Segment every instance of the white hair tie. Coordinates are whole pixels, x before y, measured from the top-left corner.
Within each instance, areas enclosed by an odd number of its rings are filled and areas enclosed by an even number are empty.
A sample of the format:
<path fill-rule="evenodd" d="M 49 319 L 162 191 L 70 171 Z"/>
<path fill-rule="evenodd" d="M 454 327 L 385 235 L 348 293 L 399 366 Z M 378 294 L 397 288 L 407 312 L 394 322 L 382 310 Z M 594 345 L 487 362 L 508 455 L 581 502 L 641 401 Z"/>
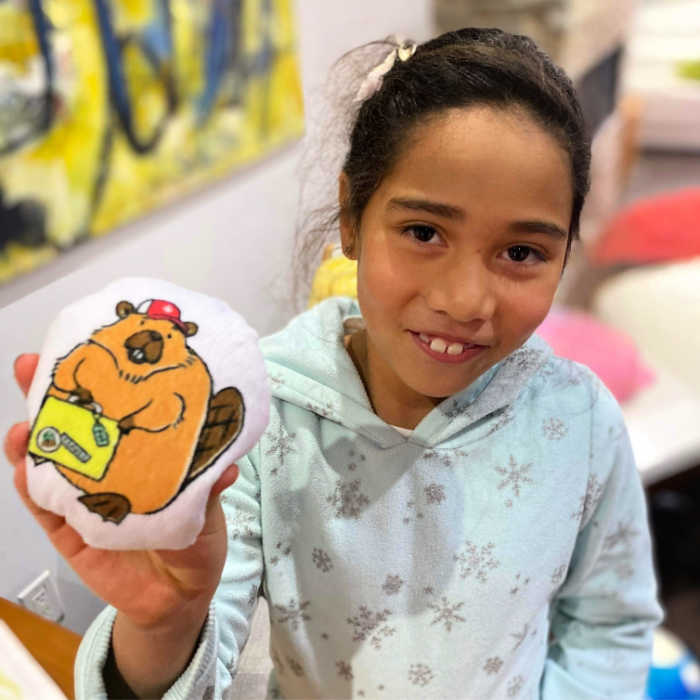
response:
<path fill-rule="evenodd" d="M 397 37 L 392 37 L 388 40 L 396 45 L 388 54 L 381 63 L 373 68 L 366 77 L 360 86 L 353 101 L 356 102 L 362 102 L 375 93 L 381 85 L 384 75 L 390 71 L 394 64 L 397 58 L 401 61 L 406 61 L 415 53 L 417 46 L 416 42 Z"/>

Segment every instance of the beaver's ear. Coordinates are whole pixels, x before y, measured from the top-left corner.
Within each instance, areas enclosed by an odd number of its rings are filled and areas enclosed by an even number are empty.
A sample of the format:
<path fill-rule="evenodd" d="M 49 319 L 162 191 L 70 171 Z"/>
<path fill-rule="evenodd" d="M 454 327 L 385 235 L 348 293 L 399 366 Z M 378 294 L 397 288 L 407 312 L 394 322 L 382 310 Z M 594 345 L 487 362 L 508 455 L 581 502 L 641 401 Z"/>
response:
<path fill-rule="evenodd" d="M 116 313 L 119 318 L 123 319 L 130 314 L 135 312 L 135 307 L 130 302 L 126 301 L 120 301 L 116 307 Z"/>
<path fill-rule="evenodd" d="M 187 330 L 186 331 L 186 337 L 190 337 L 196 334 L 198 330 L 198 325 L 192 322 L 186 322 L 185 325 Z"/>

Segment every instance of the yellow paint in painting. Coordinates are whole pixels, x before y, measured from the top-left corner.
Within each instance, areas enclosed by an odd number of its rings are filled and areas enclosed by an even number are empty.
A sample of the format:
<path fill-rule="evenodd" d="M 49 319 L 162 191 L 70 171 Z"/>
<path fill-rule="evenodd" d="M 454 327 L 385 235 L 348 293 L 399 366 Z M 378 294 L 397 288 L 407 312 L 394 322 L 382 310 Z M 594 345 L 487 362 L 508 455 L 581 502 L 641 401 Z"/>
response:
<path fill-rule="evenodd" d="M 41 139 L 5 158 L 2 164 L 2 184 L 7 200 L 35 199 L 45 204 L 47 229 L 51 241 L 58 245 L 67 245 L 87 226 L 94 182 L 100 167 L 101 149 L 107 115 L 107 86 L 96 20 L 90 0 L 71 0 L 71 22 L 67 21 L 65 11 L 59 0 L 44 4 L 50 22 L 57 14 L 56 33 L 61 32 L 61 37 L 54 37 L 54 44 L 64 43 L 70 47 L 70 55 L 63 55 L 61 59 L 70 62 L 75 79 L 62 96 L 68 101 L 58 113 L 51 128 Z"/>
<path fill-rule="evenodd" d="M 141 26 L 147 23 L 153 19 L 154 11 L 154 0 L 121 0 L 117 3 L 112 3 L 114 10 L 115 18 L 118 23 L 124 21 L 130 25 Z"/>
<path fill-rule="evenodd" d="M 7 244 L 4 255 L 0 255 L 0 282 L 3 282 L 18 274 L 27 273 L 39 265 L 46 263 L 57 256 L 57 251 L 52 248 L 46 246 L 39 248 L 31 248 L 17 243 L 11 242 Z"/>
<path fill-rule="evenodd" d="M 300 75 L 295 50 L 297 38 L 293 21 L 293 3 L 289 0 L 275 0 L 278 36 L 278 45 L 281 49 L 276 70 L 273 75 L 273 82 L 271 86 L 272 95 L 286 96 L 287 99 L 272 100 L 270 120 L 273 129 L 284 123 L 288 113 L 304 115 L 303 94 Z"/>
<path fill-rule="evenodd" d="M 84 2 L 80 0 L 70 0 L 70 3 L 63 0 L 43 0 L 42 5 L 51 23 L 51 25 L 61 32 L 69 30 L 71 25 L 81 25 L 86 23 L 91 23 L 93 15 L 92 8 L 92 2 Z"/>
<path fill-rule="evenodd" d="M 139 155 L 131 148 L 110 105 L 108 81 L 100 35 L 92 0 L 44 0 L 44 7 L 53 26 L 52 43 L 63 68 L 69 65 L 67 84 L 61 86 L 60 96 L 65 102 L 50 130 L 30 145 L 6 157 L 0 162 L 0 182 L 8 201 L 35 200 L 45 205 L 50 241 L 67 245 L 88 228 L 94 236 L 228 172 L 303 131 L 302 93 L 295 59 L 291 0 L 273 0 L 273 18 L 265 17 L 261 0 L 246 0 L 242 5 L 241 48 L 249 60 L 263 48 L 263 36 L 274 44 L 274 61 L 267 74 L 250 78 L 244 86 L 239 107 L 227 104 L 225 95 L 220 96 L 204 125 L 197 122 L 196 101 L 204 91 L 210 3 L 191 0 L 170 0 L 174 54 L 166 69 L 172 71 L 179 99 L 177 111 L 169 117 L 161 139 L 151 152 Z M 163 84 L 136 42 L 122 45 L 121 58 L 137 133 L 143 138 L 148 136 L 165 112 L 167 98 Z M 125 26 L 137 31 L 154 16 L 156 0 L 113 0 L 115 31 L 123 36 Z M 33 249 L 10 243 L 0 256 L 0 281 L 55 254 L 52 247 Z M 103 147 L 110 142 L 104 188 L 93 212 L 93 196 L 102 166 Z M 35 42 L 30 60 L 36 60 L 38 48 Z M 0 42 L 0 68 L 5 59 Z M 111 129 L 114 133 L 111 142 L 105 140 Z"/>
<path fill-rule="evenodd" d="M 155 130 L 157 126 L 167 115 L 168 103 L 167 96 L 162 77 L 146 59 L 140 47 L 133 43 L 125 46 L 122 56 L 126 81 L 127 89 L 132 107 L 132 114 L 137 135 L 141 140 L 146 141 Z"/>
<path fill-rule="evenodd" d="M 296 41 L 295 30 L 293 22 L 293 7 L 290 0 L 276 0 L 274 2 L 277 33 L 280 45 L 292 49 Z"/>
<path fill-rule="evenodd" d="M 267 118 L 268 128 L 273 131 L 280 129 L 287 121 L 290 114 L 303 114 L 303 95 L 297 66 L 293 53 L 287 52 L 279 57 L 275 69 L 270 76 L 269 93 L 273 96 L 280 96 L 270 99 L 267 108 Z"/>
<path fill-rule="evenodd" d="M 267 16 L 263 9 L 261 0 L 252 0 L 245 4 L 243 42 L 246 52 L 254 53 L 263 49 L 263 41 L 266 37 L 273 42 L 276 48 L 274 63 L 267 74 L 253 77 L 248 85 L 245 108 L 247 126 L 255 132 L 269 133 L 288 121 L 290 114 L 298 114 L 303 112 L 301 87 L 293 54 L 294 40 L 293 26 L 291 20 L 291 6 L 284 0 L 273 5 L 272 17 Z M 292 73 L 288 70 L 291 59 Z"/>
<path fill-rule="evenodd" d="M 243 3 L 242 22 L 242 41 L 243 51 L 247 54 L 254 54 L 261 50 L 264 38 L 270 36 L 270 28 L 269 23 L 263 8 L 261 0 L 249 0 Z"/>
<path fill-rule="evenodd" d="M 30 69 L 31 61 L 40 53 L 31 17 L 26 11 L 20 11 L 19 7 L 12 3 L 0 3 L 0 61 L 6 65 L 11 62 L 19 72 L 25 72 Z"/>
<path fill-rule="evenodd" d="M 193 97 L 201 93 L 204 88 L 204 78 L 205 34 L 200 28 L 205 25 L 206 19 L 205 12 L 207 3 L 198 2 L 194 3 L 188 0 L 174 0 L 171 7 L 174 49 L 175 53 L 174 62 L 174 71 L 178 88 L 178 92 L 184 99 Z"/>
<path fill-rule="evenodd" d="M 183 100 L 177 113 L 169 120 L 167 129 L 154 152 L 145 157 L 134 154 L 121 133 L 115 138 L 111 157 L 110 176 L 93 223 L 93 231 L 98 235 L 111 229 L 116 221 L 128 219 L 158 203 L 164 197 L 186 191 L 212 177 L 226 174 L 234 164 L 246 162 L 259 153 L 265 144 L 273 145 L 299 133 L 303 124 L 302 94 L 293 49 L 294 36 L 292 20 L 288 17 L 282 22 L 266 27 L 266 31 L 276 30 L 276 36 L 270 36 L 281 51 L 268 74 L 251 80 L 246 88 L 239 117 L 231 110 L 214 110 L 203 131 L 197 129 L 195 114 L 191 104 Z M 195 73 L 186 69 L 194 45 L 200 49 L 194 54 L 201 57 L 206 49 L 200 38 L 206 34 L 200 28 L 206 28 L 205 15 L 198 16 L 199 33 L 184 30 L 182 26 L 193 27 L 192 5 L 187 2 L 174 2 L 174 11 L 175 42 L 176 52 L 175 61 L 177 78 L 184 73 L 194 76 L 184 87 L 178 83 L 178 93 L 192 98 L 199 95 L 204 86 Z M 244 4 L 243 23 L 244 44 L 246 52 L 260 50 L 262 42 L 260 37 L 252 41 L 262 29 L 262 5 L 259 0 L 250 0 Z M 277 12 L 291 12 L 291 5 L 283 0 Z M 208 164 L 206 173 L 194 166 Z M 202 75 L 202 64 L 197 59 L 198 71 Z"/>
<path fill-rule="evenodd" d="M 129 220 L 150 207 L 164 195 L 156 190 L 163 182 L 167 183 L 174 173 L 179 173 L 181 169 L 168 167 L 170 164 L 162 149 L 162 143 L 157 149 L 157 158 L 151 155 L 143 156 L 135 154 L 122 134 L 117 134 L 114 140 L 110 157 L 109 176 L 100 204 L 95 213 L 92 229 L 95 236 L 108 232 L 117 223 Z"/>

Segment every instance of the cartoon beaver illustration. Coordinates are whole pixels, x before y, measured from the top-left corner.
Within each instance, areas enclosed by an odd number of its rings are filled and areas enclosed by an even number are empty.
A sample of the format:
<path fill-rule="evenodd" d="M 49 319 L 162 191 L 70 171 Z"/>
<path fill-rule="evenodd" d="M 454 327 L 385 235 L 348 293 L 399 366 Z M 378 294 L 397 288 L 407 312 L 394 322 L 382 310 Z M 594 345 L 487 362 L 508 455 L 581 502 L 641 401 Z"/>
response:
<path fill-rule="evenodd" d="M 166 300 L 146 300 L 136 309 L 129 301 L 121 301 L 116 305 L 117 322 L 96 329 L 87 341 L 78 345 L 56 362 L 42 408 L 64 415 L 72 411 L 92 425 L 92 435 L 87 431 L 76 437 L 78 420 L 73 420 L 73 434 L 55 420 L 50 428 L 39 425 L 40 411 L 30 441 L 30 452 L 36 464 L 50 460 L 65 478 L 86 493 L 78 499 L 91 511 L 99 514 L 104 520 L 119 523 L 130 513 L 146 514 L 162 509 L 172 501 L 184 487 L 211 465 L 220 453 L 234 441 L 242 429 L 245 410 L 241 393 L 235 387 L 227 387 L 212 396 L 212 379 L 205 363 L 186 342 L 198 331 L 196 323 L 181 321 L 179 308 Z M 90 464 L 93 455 L 110 442 L 110 425 L 112 437 L 108 462 L 95 474 L 81 464 Z"/>

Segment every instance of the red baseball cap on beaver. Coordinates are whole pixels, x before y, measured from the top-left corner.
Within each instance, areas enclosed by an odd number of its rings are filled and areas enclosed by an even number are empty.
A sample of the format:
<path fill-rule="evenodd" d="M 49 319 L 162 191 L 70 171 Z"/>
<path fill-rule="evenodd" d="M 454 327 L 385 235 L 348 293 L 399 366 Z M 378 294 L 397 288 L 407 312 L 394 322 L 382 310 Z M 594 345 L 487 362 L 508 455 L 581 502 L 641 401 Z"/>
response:
<path fill-rule="evenodd" d="M 147 317 L 156 320 L 168 320 L 174 323 L 187 335 L 187 329 L 185 325 L 181 320 L 181 313 L 179 308 L 174 304 L 166 300 L 156 299 L 154 300 L 148 300 L 139 305 L 139 312 L 143 308 L 145 304 L 149 304 L 145 312 Z"/>

